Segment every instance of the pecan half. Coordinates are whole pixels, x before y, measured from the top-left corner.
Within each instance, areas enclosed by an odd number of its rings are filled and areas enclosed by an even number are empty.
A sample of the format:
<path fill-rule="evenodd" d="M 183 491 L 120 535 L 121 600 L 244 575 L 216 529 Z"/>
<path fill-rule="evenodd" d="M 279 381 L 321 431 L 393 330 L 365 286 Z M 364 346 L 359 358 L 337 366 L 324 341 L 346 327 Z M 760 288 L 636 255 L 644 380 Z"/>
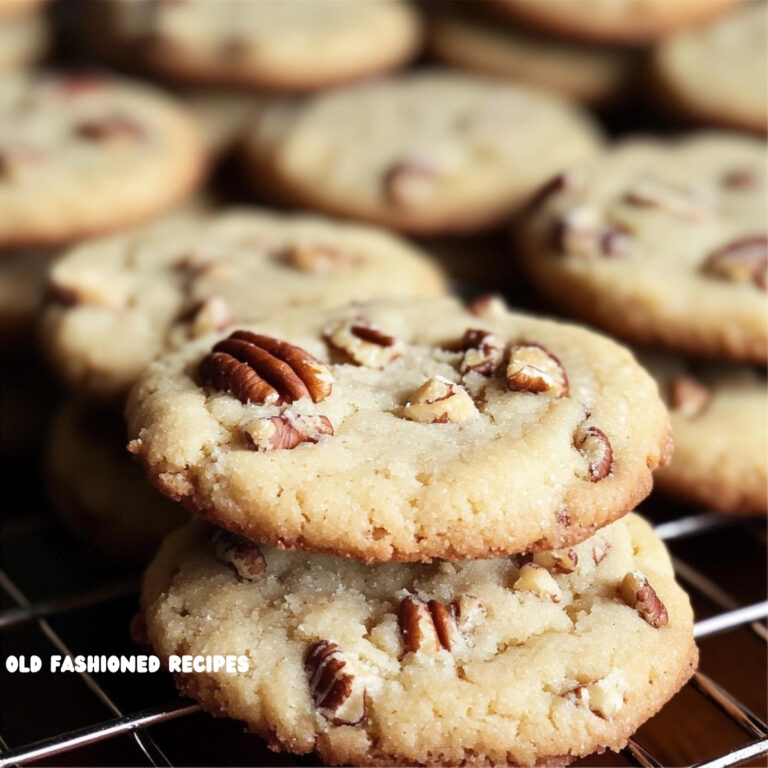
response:
<path fill-rule="evenodd" d="M 550 353 L 542 345 L 531 343 L 522 343 L 512 346 L 506 371 L 506 377 L 509 389 L 515 391 L 546 394 L 556 398 L 566 397 L 569 392 L 568 378 L 564 369 L 558 358 Z"/>
<path fill-rule="evenodd" d="M 326 366 L 303 349 L 272 337 L 240 330 L 232 333 L 228 338 L 217 343 L 209 354 L 204 357 L 199 367 L 199 375 L 202 382 L 220 390 L 230 392 L 243 403 L 291 403 L 304 397 L 310 397 L 314 403 L 322 401 L 332 392 L 332 378 L 329 370 Z"/>
<path fill-rule="evenodd" d="M 533 563 L 540 565 L 548 570 L 560 573 L 570 573 L 574 571 L 578 563 L 578 556 L 574 548 L 572 548 L 558 550 L 540 551 L 533 553 Z"/>
<path fill-rule="evenodd" d="M 485 376 L 492 376 L 503 360 L 505 345 L 499 338 L 490 332 L 479 329 L 466 329 L 461 344 L 461 348 L 464 352 L 460 367 L 461 373 L 473 372 Z"/>
<path fill-rule="evenodd" d="M 336 724 L 355 724 L 364 717 L 365 698 L 364 687 L 358 684 L 354 675 L 349 671 L 347 660 L 337 644 L 328 640 L 319 640 L 311 645 L 306 652 L 304 663 L 309 682 L 310 693 L 315 705 L 320 711 L 322 715 Z"/>
<path fill-rule="evenodd" d="M 326 416 L 300 416 L 287 413 L 281 416 L 258 419 L 248 423 L 244 428 L 246 438 L 255 450 L 264 451 L 291 449 L 304 442 L 317 443 L 323 435 L 334 435 L 333 426 Z"/>
<path fill-rule="evenodd" d="M 727 244 L 713 252 L 703 264 L 702 270 L 707 274 L 734 282 L 752 282 L 764 291 L 768 283 L 768 237 L 762 235 L 742 238 Z"/>
<path fill-rule="evenodd" d="M 587 477 L 592 482 L 597 482 L 605 478 L 611 473 L 613 466 L 613 453 L 611 444 L 604 432 L 596 427 L 582 425 L 574 431 L 573 442 L 574 446 L 582 455 L 587 463 Z"/>
<path fill-rule="evenodd" d="M 646 179 L 637 182 L 626 194 L 626 200 L 633 205 L 650 208 L 656 208 L 676 217 L 690 221 L 700 221 L 707 217 L 709 211 L 688 192 L 654 180 Z"/>
<path fill-rule="evenodd" d="M 267 568 L 266 560 L 258 545 L 248 540 L 219 528 L 214 534 L 211 540 L 214 555 L 218 561 L 232 569 L 240 581 L 252 581 L 265 572 Z"/>
<path fill-rule="evenodd" d="M 403 415 L 410 420 L 427 423 L 460 423 L 469 421 L 477 415 L 478 411 L 472 398 L 463 387 L 440 376 L 436 376 L 428 380 L 412 393 L 411 397 L 402 410 Z"/>
<path fill-rule="evenodd" d="M 559 586 L 548 570 L 537 563 L 529 562 L 520 567 L 519 575 L 514 584 L 514 589 L 531 592 L 541 597 L 545 597 L 550 599 L 556 603 L 560 601 L 561 593 Z"/>
<path fill-rule="evenodd" d="M 396 206 L 406 208 L 419 206 L 427 202 L 434 196 L 437 177 L 436 169 L 427 163 L 410 159 L 397 162 L 388 169 L 383 178 L 384 192 L 386 200 Z"/>
<path fill-rule="evenodd" d="M 406 652 L 415 652 L 419 651 L 434 655 L 442 648 L 450 651 L 456 639 L 457 628 L 454 610 L 446 608 L 442 603 L 436 600 L 424 601 L 407 595 L 401 602 L 398 611 L 398 623 Z"/>
<path fill-rule="evenodd" d="M 116 114 L 92 119 L 78 124 L 75 128 L 75 133 L 79 136 L 86 139 L 99 142 L 129 141 L 134 142 L 144 139 L 145 131 L 142 125 L 132 118 L 124 115 Z"/>
<path fill-rule="evenodd" d="M 621 595 L 625 603 L 630 607 L 636 609 L 639 614 L 651 627 L 658 628 L 668 624 L 668 616 L 666 608 L 644 575 L 638 571 L 629 571 L 624 577 L 620 586 Z"/>
<path fill-rule="evenodd" d="M 342 351 L 357 364 L 368 367 L 381 369 L 403 354 L 404 344 L 394 336 L 386 333 L 377 326 L 363 318 L 359 318 L 351 322 L 342 321 L 334 326 L 327 328 L 324 332 L 326 339 L 336 348 Z"/>
<path fill-rule="evenodd" d="M 669 382 L 668 395 L 670 407 L 687 417 L 694 417 L 702 413 L 709 403 L 711 396 L 709 389 L 690 376 L 678 375 Z"/>

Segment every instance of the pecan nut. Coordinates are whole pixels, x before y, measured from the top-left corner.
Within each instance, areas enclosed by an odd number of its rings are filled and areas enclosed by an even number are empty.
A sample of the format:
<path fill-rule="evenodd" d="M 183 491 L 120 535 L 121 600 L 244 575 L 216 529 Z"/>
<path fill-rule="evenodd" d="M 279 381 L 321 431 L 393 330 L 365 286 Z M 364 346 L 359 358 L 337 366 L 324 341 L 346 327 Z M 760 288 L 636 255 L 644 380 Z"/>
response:
<path fill-rule="evenodd" d="M 587 478 L 592 482 L 598 482 L 611 474 L 613 467 L 613 451 L 610 441 L 603 431 L 596 427 L 581 425 L 574 431 L 573 442 L 574 446 L 584 458 L 587 464 Z"/>
<path fill-rule="evenodd" d="M 679 375 L 670 381 L 668 389 L 668 397 L 671 408 L 690 418 L 697 416 L 705 410 L 711 398 L 710 390 L 690 376 Z"/>
<path fill-rule="evenodd" d="M 620 588 L 621 595 L 625 603 L 630 607 L 636 609 L 638 613 L 651 627 L 658 628 L 665 626 L 668 622 L 668 616 L 666 608 L 645 576 L 638 571 L 631 571 L 626 573 L 621 583 Z"/>
<path fill-rule="evenodd" d="M 324 334 L 331 345 L 342 351 L 357 364 L 367 367 L 381 369 L 403 354 L 404 345 L 398 338 L 386 333 L 377 326 L 361 317 L 351 322 L 342 321 L 336 325 L 326 329 Z"/>
<path fill-rule="evenodd" d="M 485 294 L 473 300 L 467 304 L 467 310 L 473 315 L 477 317 L 502 317 L 508 310 L 507 306 L 503 298 L 497 294 Z"/>
<path fill-rule="evenodd" d="M 575 704 L 589 709 L 603 719 L 610 719 L 616 716 L 624 705 L 624 694 L 628 687 L 626 680 L 619 673 L 613 672 L 606 677 L 591 683 L 580 685 L 566 694 L 566 698 Z"/>
<path fill-rule="evenodd" d="M 266 559 L 257 544 L 220 528 L 214 534 L 211 540 L 214 555 L 218 561 L 232 569 L 240 581 L 253 581 L 267 570 Z"/>
<path fill-rule="evenodd" d="M 464 352 L 459 369 L 463 374 L 473 372 L 485 376 L 492 376 L 503 360 L 505 345 L 498 337 L 487 331 L 479 329 L 467 329 L 462 339 L 461 348 Z"/>
<path fill-rule="evenodd" d="M 702 270 L 707 274 L 734 282 L 752 282 L 764 291 L 768 283 L 768 237 L 762 235 L 742 238 L 729 243 L 714 251 L 703 264 Z"/>
<path fill-rule="evenodd" d="M 513 346 L 510 350 L 509 360 L 506 371 L 506 378 L 509 389 L 515 391 L 545 394 L 557 398 L 568 396 L 569 388 L 567 375 L 559 359 L 550 353 L 542 345 L 531 343 L 521 343 Z"/>
<path fill-rule="evenodd" d="M 246 438 L 252 447 L 258 451 L 268 451 L 294 448 L 302 443 L 317 443 L 323 435 L 334 435 L 333 426 L 326 416 L 303 416 L 286 413 L 281 416 L 257 419 L 250 422 L 243 428 Z"/>
<path fill-rule="evenodd" d="M 323 716 L 336 724 L 354 724 L 360 722 L 364 716 L 365 702 L 365 693 L 364 686 L 360 684 L 350 670 L 347 660 L 336 643 L 328 640 L 318 640 L 310 646 L 305 655 L 305 668 L 309 681 L 310 693 L 315 705 Z"/>
<path fill-rule="evenodd" d="M 572 548 L 558 550 L 540 551 L 534 553 L 532 562 L 552 571 L 560 573 L 570 573 L 574 571 L 578 563 L 578 553 Z"/>
<path fill-rule="evenodd" d="M 612 546 L 610 542 L 601 537 L 596 537 L 592 549 L 592 556 L 595 566 L 599 565 L 605 558 L 608 554 Z"/>
<path fill-rule="evenodd" d="M 531 592 L 541 597 L 548 598 L 556 603 L 560 601 L 561 597 L 561 591 L 557 583 L 548 570 L 542 566 L 534 562 L 529 562 L 521 566 L 518 577 L 514 584 L 514 589 L 524 591 Z"/>
<path fill-rule="evenodd" d="M 463 387 L 440 376 L 436 376 L 428 380 L 412 393 L 411 397 L 402 410 L 404 417 L 414 421 L 428 423 L 461 423 L 469 421 L 477 415 L 478 411 L 473 400 L 469 394 Z"/>
<path fill-rule="evenodd" d="M 314 274 L 326 274 L 337 268 L 344 266 L 349 266 L 355 261 L 351 255 L 331 246 L 324 245 L 296 244 L 281 254 L 281 260 L 293 268 L 302 272 Z"/>
<path fill-rule="evenodd" d="M 646 179 L 637 182 L 626 194 L 626 200 L 631 204 L 642 207 L 659 209 L 673 216 L 689 221 L 701 221 L 707 217 L 708 211 L 700 200 L 696 200 L 690 192 L 650 179 Z"/>
<path fill-rule="evenodd" d="M 385 174 L 383 180 L 385 199 L 397 207 L 410 208 L 425 204 L 434 196 L 437 178 L 436 169 L 426 162 L 410 159 L 400 161 L 392 165 Z"/>
<path fill-rule="evenodd" d="M 222 330 L 232 323 L 234 319 L 227 301 L 219 296 L 210 296 L 197 304 L 187 316 L 189 323 L 189 335 L 194 338 L 216 331 Z"/>
<path fill-rule="evenodd" d="M 125 115 L 116 114 L 88 120 L 77 125 L 74 130 L 79 137 L 98 142 L 136 142 L 144 138 L 145 134 L 144 127 L 134 119 Z"/>

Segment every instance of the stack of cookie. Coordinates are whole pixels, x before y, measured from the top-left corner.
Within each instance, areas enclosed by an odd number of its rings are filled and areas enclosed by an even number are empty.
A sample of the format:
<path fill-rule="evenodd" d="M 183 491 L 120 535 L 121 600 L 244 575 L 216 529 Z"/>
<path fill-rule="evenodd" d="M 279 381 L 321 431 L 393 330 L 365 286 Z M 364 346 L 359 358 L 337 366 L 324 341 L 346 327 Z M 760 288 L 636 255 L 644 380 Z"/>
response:
<path fill-rule="evenodd" d="M 670 449 L 668 418 L 653 381 L 624 348 L 587 330 L 519 315 L 488 299 L 466 308 L 454 299 L 400 299 L 325 309 L 285 310 L 259 322 L 200 337 L 149 364 L 132 390 L 126 407 L 130 444 L 157 487 L 201 517 L 167 538 L 146 574 L 135 634 L 161 655 L 233 655 L 246 659 L 243 670 L 176 671 L 177 686 L 215 714 L 238 718 L 280 750 L 317 753 L 327 762 L 356 764 L 537 764 L 561 762 L 608 748 L 616 749 L 690 677 L 697 661 L 689 600 L 675 582 L 668 555 L 647 524 L 628 511 L 650 491 L 652 469 L 666 462 Z"/>

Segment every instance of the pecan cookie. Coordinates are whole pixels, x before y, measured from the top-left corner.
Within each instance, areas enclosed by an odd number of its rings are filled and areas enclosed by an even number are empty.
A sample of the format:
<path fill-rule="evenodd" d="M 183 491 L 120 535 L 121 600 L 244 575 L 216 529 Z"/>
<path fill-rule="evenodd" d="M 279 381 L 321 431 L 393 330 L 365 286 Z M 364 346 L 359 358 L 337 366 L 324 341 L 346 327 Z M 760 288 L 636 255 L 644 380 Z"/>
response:
<path fill-rule="evenodd" d="M 334 306 L 352 301 L 389 296 L 439 296 L 447 289 L 441 273 L 421 252 L 385 232 L 307 216 L 290 216 L 249 209 L 233 209 L 213 215 L 185 215 L 135 231 L 80 245 L 59 259 L 50 273 L 49 300 L 43 319 L 43 338 L 49 356 L 60 373 L 82 395 L 108 399 L 122 396 L 148 362 L 156 355 L 199 336 L 235 323 L 250 322 L 291 306 Z"/>
<path fill-rule="evenodd" d="M 765 431 L 768 420 L 768 390 L 765 377 L 747 366 L 707 365 L 692 366 L 670 356 L 643 354 L 640 360 L 655 377 L 669 408 L 676 449 L 672 462 L 655 475 L 655 485 L 665 493 L 727 513 L 738 514 L 765 514 L 768 502 L 768 436 Z"/>
<path fill-rule="evenodd" d="M 0 137 L 0 247 L 51 245 L 124 226 L 157 214 L 185 196 L 199 180 L 203 163 L 202 145 L 191 119 L 170 99 L 145 86 L 100 75 L 80 73 L 4 77 L 0 83 L 0 122 L 4 128 Z"/>
<path fill-rule="evenodd" d="M 666 462 L 670 447 L 667 415 L 654 384 L 628 352 L 611 341 L 582 329 L 497 310 L 477 317 L 452 299 L 379 302 L 335 309 L 285 312 L 260 324 L 201 338 L 149 365 L 128 399 L 129 449 L 141 459 L 154 483 L 164 492 L 223 527 L 270 544 L 299 549 L 310 548 L 369 561 L 481 557 L 572 544 L 628 510 L 651 490 L 651 469 Z"/>
<path fill-rule="evenodd" d="M 140 616 L 134 624 L 136 639 L 150 644 L 163 660 L 174 654 L 212 654 L 246 656 L 247 671 L 176 673 L 177 687 L 212 713 L 241 720 L 275 749 L 301 753 L 315 751 L 325 763 L 351 765 L 564 765 L 591 752 L 622 748 L 631 734 L 669 699 L 694 672 L 698 654 L 692 637 L 692 613 L 687 596 L 675 582 L 667 552 L 645 521 L 631 513 L 575 547 L 532 556 L 460 563 L 366 565 L 322 555 L 287 552 L 251 543 L 196 521 L 168 537 L 145 575 Z"/>
<path fill-rule="evenodd" d="M 163 536 L 186 521 L 189 516 L 184 508 L 158 493 L 124 449 L 124 423 L 114 412 L 96 410 L 72 399 L 62 405 L 54 416 L 45 450 L 45 477 L 52 507 L 75 535 L 112 555 L 129 560 L 145 560 L 153 554 Z"/>
<path fill-rule="evenodd" d="M 166 0 L 112 0 L 88 5 L 91 45 L 101 54 L 134 65 L 157 75 L 187 83 L 253 87 L 283 91 L 304 91 L 379 74 L 403 65 L 416 52 L 421 38 L 419 17 L 408 4 L 399 0 L 358 0 L 342 2 L 335 0 L 261 0 L 254 2 L 239 0 L 186 0 L 183 4 Z"/>
<path fill-rule="evenodd" d="M 655 343 L 691 353 L 765 362 L 767 353 L 766 276 L 767 267 L 765 145 L 756 139 L 730 134 L 701 134 L 670 141 L 647 139 L 628 140 L 595 162 L 578 167 L 553 179 L 542 191 L 539 202 L 520 224 L 517 234 L 523 264 L 543 293 L 570 313 L 638 343 Z"/>
<path fill-rule="evenodd" d="M 653 53 L 649 83 L 649 96 L 654 99 L 660 99 L 669 110 L 691 120 L 765 133 L 768 128 L 768 44 L 766 36 L 768 16 L 766 3 L 758 1 L 746 3 L 742 10 L 708 25 L 674 37 L 660 45 Z"/>
<path fill-rule="evenodd" d="M 594 153 L 598 145 L 596 129 L 584 113 L 550 95 L 479 77 L 442 71 L 428 71 L 373 83 L 338 89 L 303 102 L 278 100 L 259 113 L 246 140 L 246 160 L 253 182 L 263 194 L 291 203 L 416 233 L 429 234 L 480 229 L 501 223 L 552 173 L 583 156 Z"/>
<path fill-rule="evenodd" d="M 47 44 L 49 35 L 46 23 L 42 14 L 34 12 L 5 20 L 0 14 L 0 73 L 6 74 L 28 65 L 41 56 Z"/>

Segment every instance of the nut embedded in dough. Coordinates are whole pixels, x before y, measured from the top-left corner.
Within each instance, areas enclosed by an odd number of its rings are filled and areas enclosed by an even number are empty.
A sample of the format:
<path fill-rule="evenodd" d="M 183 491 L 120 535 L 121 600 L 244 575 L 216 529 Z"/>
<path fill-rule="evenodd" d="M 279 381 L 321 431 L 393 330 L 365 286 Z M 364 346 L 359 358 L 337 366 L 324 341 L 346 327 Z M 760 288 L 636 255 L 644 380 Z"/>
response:
<path fill-rule="evenodd" d="M 678 375 L 669 383 L 668 394 L 670 408 L 689 418 L 697 416 L 705 410 L 711 398 L 711 393 L 709 389 L 695 379 L 689 376 Z"/>
<path fill-rule="evenodd" d="M 491 376 L 502 362 L 505 346 L 503 342 L 495 335 L 490 332 L 480 329 L 467 329 L 464 335 L 461 347 L 464 353 L 460 366 L 461 373 L 473 372 L 485 376 Z"/>
<path fill-rule="evenodd" d="M 322 715 L 336 724 L 354 724 L 360 721 L 364 714 L 365 698 L 364 687 L 357 682 L 355 676 L 349 672 L 347 660 L 336 643 L 326 640 L 321 640 L 312 644 L 307 651 L 305 658 L 305 667 L 307 672 L 312 699 Z"/>
<path fill-rule="evenodd" d="M 252 581 L 266 571 L 267 564 L 263 554 L 257 544 L 232 533 L 219 529 L 214 534 L 211 540 L 214 555 L 218 561 L 232 569 L 240 581 Z"/>
<path fill-rule="evenodd" d="M 354 362 L 367 367 L 381 369 L 403 354 L 404 345 L 400 340 L 363 318 L 359 318 L 351 322 L 342 321 L 336 325 L 325 330 L 324 335 L 331 345 L 347 354 Z"/>
<path fill-rule="evenodd" d="M 427 423 L 463 423 L 471 420 L 479 413 L 470 395 L 463 387 L 440 376 L 436 376 L 428 380 L 413 392 L 410 399 L 402 409 L 403 415 L 410 420 Z"/>
<path fill-rule="evenodd" d="M 516 344 L 511 349 L 506 374 L 507 382 L 510 390 L 515 391 L 528 392 L 537 394 L 542 393 L 557 398 L 568 396 L 569 392 L 567 375 L 558 358 L 551 354 L 542 346 L 538 344 Z"/>
<path fill-rule="evenodd" d="M 593 482 L 597 482 L 605 478 L 613 471 L 613 451 L 610 441 L 603 431 L 593 426 L 586 427 L 582 425 L 574 432 L 574 445 L 586 460 L 588 479 Z"/>
<path fill-rule="evenodd" d="M 766 290 L 768 283 L 768 237 L 763 235 L 742 238 L 727 244 L 718 249 L 709 256 L 702 267 L 704 273 L 733 282 L 742 283 L 752 282 L 762 290 Z"/>
<path fill-rule="evenodd" d="M 561 591 L 557 583 L 548 570 L 542 566 L 534 562 L 529 562 L 522 566 L 520 570 L 519 575 L 514 585 L 514 590 L 528 591 L 542 597 L 547 597 L 557 604 L 561 597 Z"/>
<path fill-rule="evenodd" d="M 281 416 L 257 419 L 250 422 L 244 427 L 245 436 L 254 449 L 264 451 L 291 449 L 304 442 L 317 443 L 323 435 L 334 435 L 334 430 L 332 424 L 326 416 L 302 416 L 286 413 Z"/>
<path fill-rule="evenodd" d="M 668 616 L 666 608 L 645 576 L 638 571 L 630 571 L 625 575 L 620 587 L 622 598 L 628 606 L 636 609 L 639 614 L 651 627 L 658 628 L 665 626 L 668 622 Z"/>

